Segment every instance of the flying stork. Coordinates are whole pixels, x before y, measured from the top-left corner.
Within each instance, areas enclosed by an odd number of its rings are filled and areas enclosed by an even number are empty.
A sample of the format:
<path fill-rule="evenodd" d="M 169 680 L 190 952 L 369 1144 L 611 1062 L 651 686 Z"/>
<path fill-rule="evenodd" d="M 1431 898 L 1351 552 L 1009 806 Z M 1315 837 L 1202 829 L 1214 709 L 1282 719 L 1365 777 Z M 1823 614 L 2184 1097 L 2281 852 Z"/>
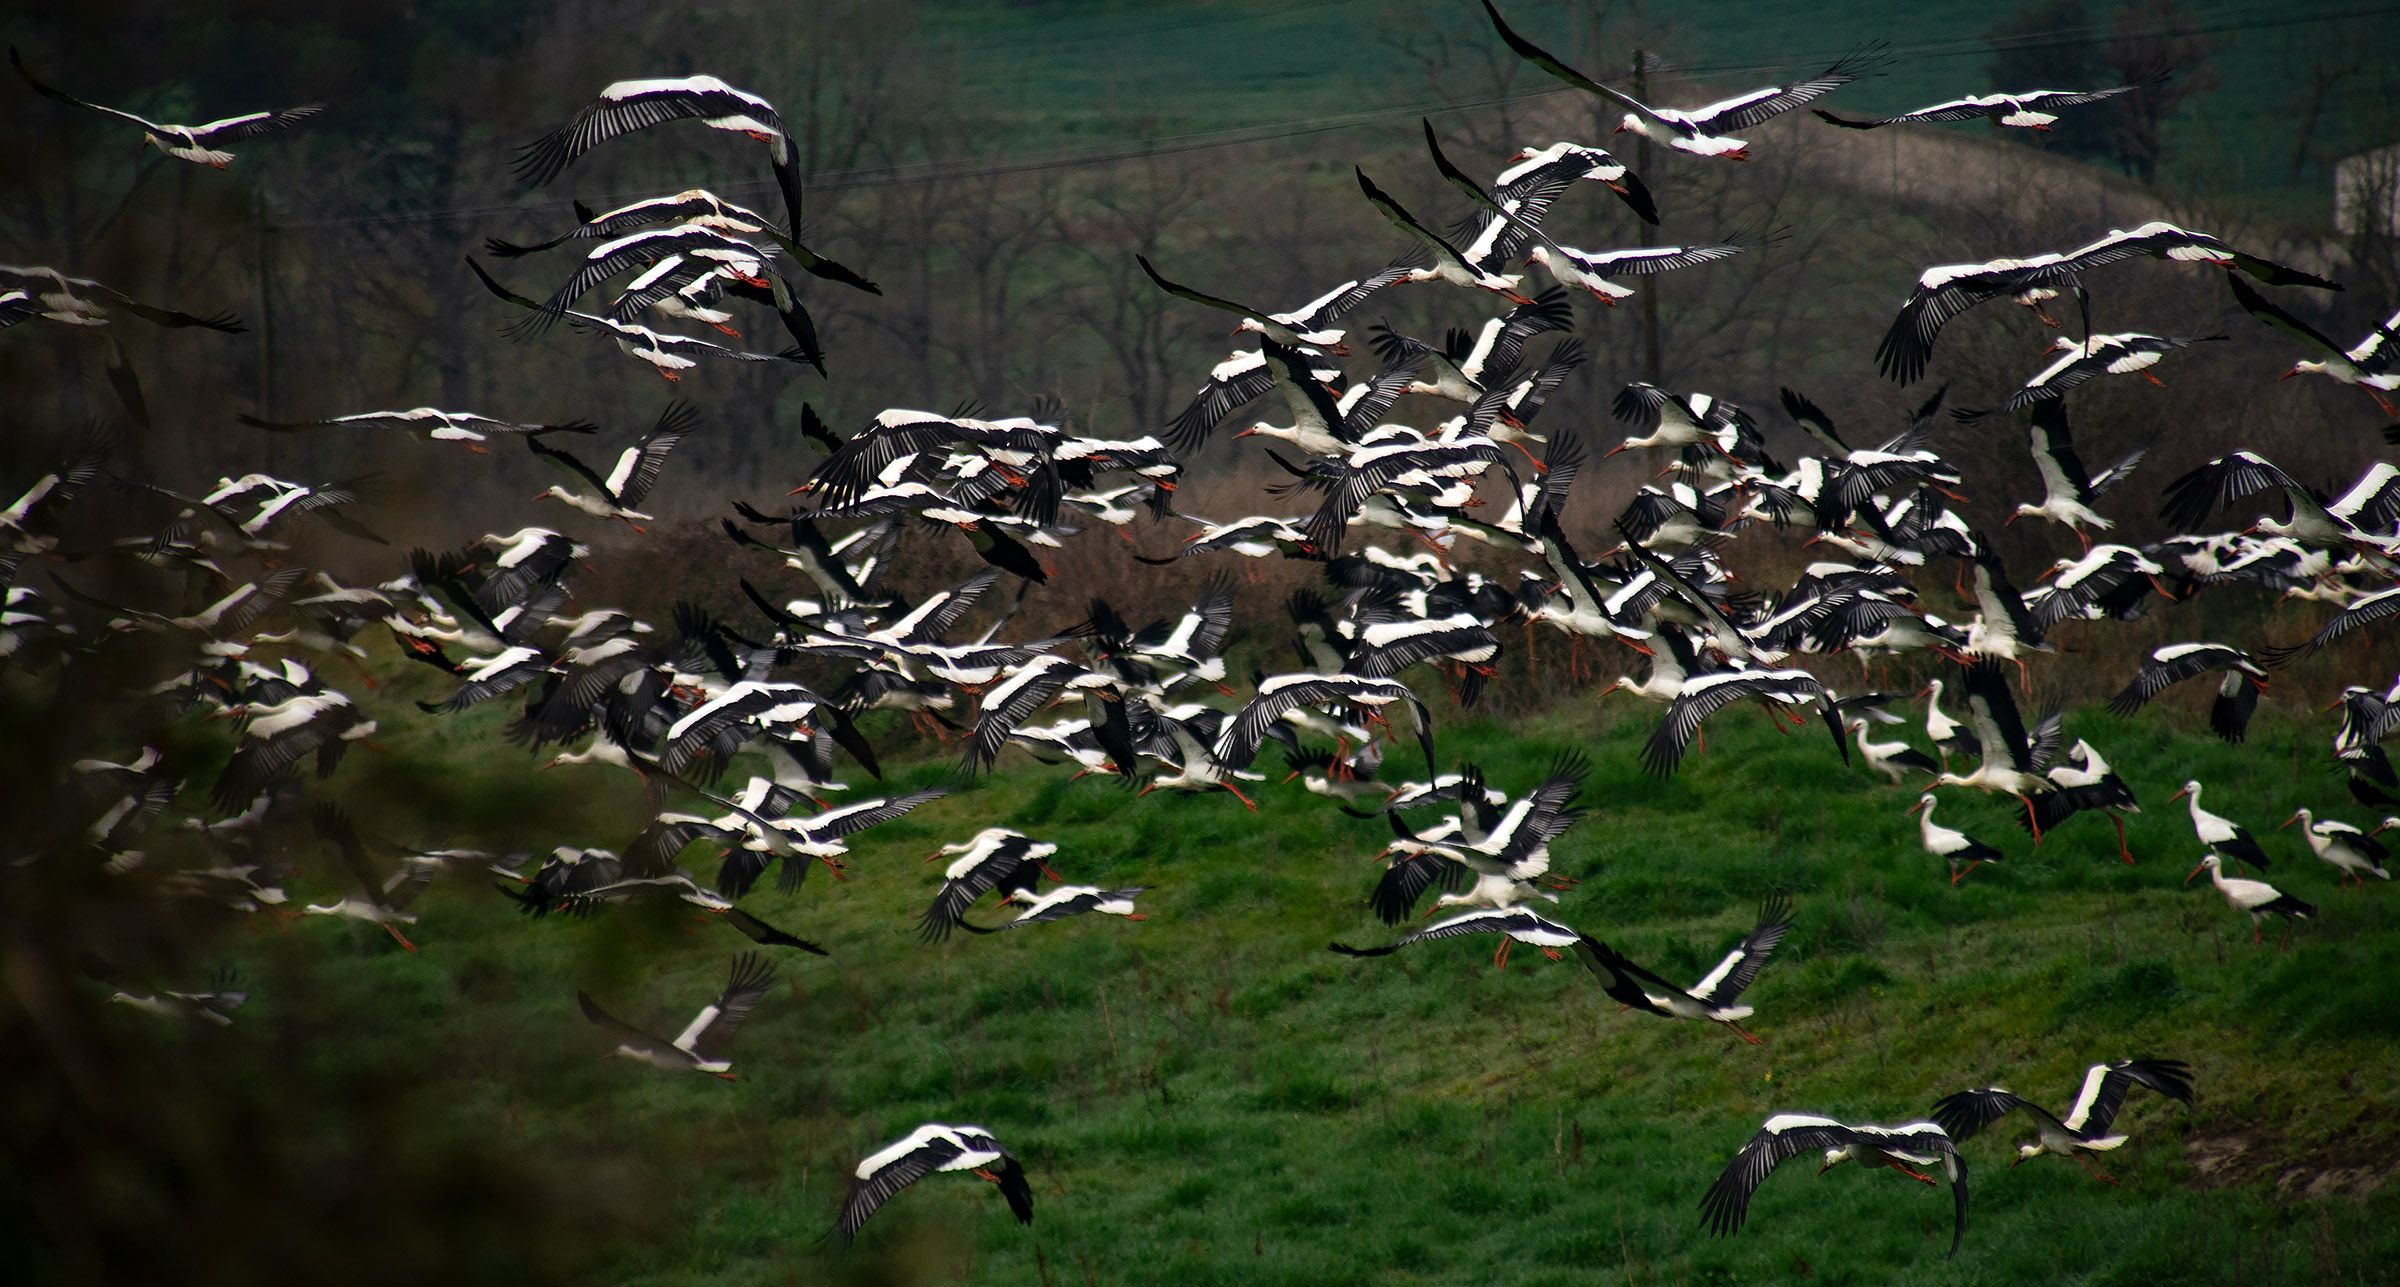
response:
<path fill-rule="evenodd" d="M 965 1171 L 996 1185 L 1020 1224 L 1031 1224 L 1033 1207 L 1032 1189 L 1018 1160 L 982 1126 L 927 1123 L 858 1163 L 833 1231 L 838 1242 L 846 1246 L 878 1208 L 907 1186 L 933 1173 Z"/>
<path fill-rule="evenodd" d="M 739 1080 L 724 1052 L 728 1043 L 771 984 L 775 968 L 761 953 L 744 953 L 733 960 L 725 989 L 672 1041 L 663 1040 L 612 1016 L 583 991 L 577 994 L 579 1006 L 589 1021 L 614 1033 L 619 1043 L 612 1053 L 666 1070 L 704 1073 L 728 1081 Z"/>
<path fill-rule="evenodd" d="M 2020 1145 L 2010 1167 L 2046 1153 L 2076 1158 L 2096 1180 L 2113 1185 L 2118 1181 L 2099 1169 L 2091 1154 L 2120 1148 L 2129 1137 L 2110 1133 L 2127 1091 L 2138 1084 L 2189 1107 L 2193 1096 L 2189 1066 L 2175 1060 L 2127 1059 L 2090 1065 L 2073 1107 L 2063 1119 L 2003 1088 L 1969 1089 L 1946 1097 L 1934 1104 L 1933 1115 L 1957 1144 L 1964 1144 L 1984 1127 L 1995 1123 L 2012 1110 L 2021 1109 L 2035 1121 L 2036 1141 Z"/>
<path fill-rule="evenodd" d="M 1739 161 L 1750 160 L 1746 141 L 1729 136 L 1732 131 L 1745 131 L 1803 105 L 1881 67 L 1889 59 L 1875 43 L 1839 61 L 1814 78 L 1787 86 L 1769 86 L 1703 107 L 1686 110 L 1653 108 L 1598 82 L 1567 65 L 1510 29 L 1490 0 L 1482 0 L 1487 13 L 1504 43 L 1514 52 L 1564 82 L 1607 99 L 1626 110 L 1615 132 L 1630 132 L 1678 151 L 1704 156 L 1720 156 Z"/>
<path fill-rule="evenodd" d="M 1773 895 L 1762 901 L 1756 926 L 1705 976 L 1687 991 L 1637 964 L 1607 945 L 1583 936 L 1576 945 L 1577 955 L 1602 979 L 1604 990 L 1625 1009 L 1638 1009 L 1669 1019 L 1708 1019 L 1724 1024 L 1749 1044 L 1764 1045 L 1764 1040 L 1742 1028 L 1740 1021 L 1752 1015 L 1752 1007 L 1735 1004 L 1792 926 L 1789 895 Z"/>
<path fill-rule="evenodd" d="M 1949 1255 L 1954 1259 L 1962 1239 L 1967 1215 L 1967 1167 L 1952 1138 L 1936 1122 L 1915 1122 L 1892 1126 L 1846 1124 L 1831 1118 L 1805 1114 L 1780 1114 L 1768 1119 L 1715 1181 L 1701 1203 L 1704 1226 L 1720 1237 L 1740 1230 L 1754 1192 L 1781 1163 L 1809 1149 L 1823 1150 L 1818 1175 L 1847 1160 L 1867 1169 L 1888 1168 L 1930 1187 L 1938 1183 L 1922 1169 L 1939 1163 L 1950 1186 L 1955 1208 L 1953 1240 Z"/>

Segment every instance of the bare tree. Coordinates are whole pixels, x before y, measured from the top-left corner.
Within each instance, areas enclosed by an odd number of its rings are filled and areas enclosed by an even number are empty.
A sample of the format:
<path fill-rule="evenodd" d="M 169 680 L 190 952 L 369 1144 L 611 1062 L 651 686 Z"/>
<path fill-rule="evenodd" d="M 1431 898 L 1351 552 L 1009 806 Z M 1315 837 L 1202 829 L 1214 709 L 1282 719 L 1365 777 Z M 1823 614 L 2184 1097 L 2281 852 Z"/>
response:
<path fill-rule="evenodd" d="M 2137 83 L 2172 68 L 2173 78 L 2099 105 L 2110 108 L 2108 142 L 2116 159 L 2145 183 L 2154 180 L 2165 152 L 2165 124 L 2185 101 L 2216 86 L 2219 80 L 2209 61 L 2216 41 L 2200 31 L 2196 17 L 2172 0 L 2161 0 L 2158 4 L 2121 8 L 2113 19 L 2111 36 L 2102 48 L 2102 63 L 2123 83 Z"/>

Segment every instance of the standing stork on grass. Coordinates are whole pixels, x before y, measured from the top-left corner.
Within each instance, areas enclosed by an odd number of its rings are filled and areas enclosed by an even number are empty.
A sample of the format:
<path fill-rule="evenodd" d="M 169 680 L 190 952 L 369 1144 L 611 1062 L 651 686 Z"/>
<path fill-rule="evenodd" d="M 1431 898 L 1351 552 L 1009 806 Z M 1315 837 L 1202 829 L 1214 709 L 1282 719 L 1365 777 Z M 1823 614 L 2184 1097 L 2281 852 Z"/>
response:
<path fill-rule="evenodd" d="M 2188 810 L 2196 836 L 2213 853 L 2230 855 L 2262 871 L 2271 866 L 2269 857 L 2250 831 L 2226 818 L 2203 809 L 2201 805 L 2202 783 L 2190 779 L 2169 801 L 2188 800 Z"/>
<path fill-rule="evenodd" d="M 2353 881 L 2363 890 L 2367 873 L 2388 881 L 2391 877 L 2384 864 L 2390 855 L 2386 846 L 2358 827 L 2332 818 L 2316 819 L 2308 808 L 2298 808 L 2278 830 L 2299 823 L 2311 849 L 2319 859 L 2334 867 L 2340 874 L 2340 883 L 2346 886 Z"/>
<path fill-rule="evenodd" d="M 1927 852 L 1945 859 L 1950 869 L 1950 883 L 1955 887 L 1979 865 L 1999 862 L 2004 856 L 2003 852 L 1956 829 L 1938 825 L 1933 820 L 1933 812 L 1939 800 L 1930 792 L 1925 792 L 1908 812 L 1919 816 L 1922 845 Z M 1964 859 L 1968 865 L 1962 870 L 1958 865 Z"/>
<path fill-rule="evenodd" d="M 2286 894 L 2265 882 L 2223 876 L 2223 859 L 2217 852 L 2206 853 L 2185 879 L 2186 885 L 2203 870 L 2208 871 L 2212 883 L 2234 909 L 2247 913 L 2252 921 L 2254 947 L 2262 942 L 2261 922 L 2269 914 L 2283 916 L 2285 924 L 2283 945 L 2288 946 L 2293 920 L 2314 918 L 2316 907 Z"/>

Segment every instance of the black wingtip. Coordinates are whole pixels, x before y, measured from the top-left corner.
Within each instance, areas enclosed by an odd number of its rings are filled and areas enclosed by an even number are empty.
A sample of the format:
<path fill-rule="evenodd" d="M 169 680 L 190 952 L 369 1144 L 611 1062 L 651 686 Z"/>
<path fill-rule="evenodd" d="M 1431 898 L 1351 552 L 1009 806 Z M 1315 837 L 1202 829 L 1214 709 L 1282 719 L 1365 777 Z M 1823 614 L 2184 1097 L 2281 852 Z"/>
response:
<path fill-rule="evenodd" d="M 1654 227 L 1660 224 L 1659 211 L 1650 192 L 1637 176 L 1628 170 L 1621 182 L 1623 190 L 1620 194 L 1622 200 L 1646 223 Z"/>

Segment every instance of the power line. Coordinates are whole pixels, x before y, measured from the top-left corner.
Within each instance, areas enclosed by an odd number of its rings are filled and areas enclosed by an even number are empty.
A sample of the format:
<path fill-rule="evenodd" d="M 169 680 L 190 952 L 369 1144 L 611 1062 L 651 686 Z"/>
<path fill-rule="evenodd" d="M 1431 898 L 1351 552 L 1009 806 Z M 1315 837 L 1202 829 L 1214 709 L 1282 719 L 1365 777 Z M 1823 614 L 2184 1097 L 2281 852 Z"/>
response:
<path fill-rule="evenodd" d="M 1119 145 L 1097 145 L 987 161 L 952 159 L 821 173 L 807 177 L 811 191 L 837 192 L 1101 167 L 1153 158 L 1307 137 L 1412 117 L 1449 115 L 1498 107 L 1516 107 L 1582 91 L 1561 85 L 1539 90 L 1459 101 L 1420 102 L 1305 119 L 1149 138 Z M 2198 24 L 2125 28 L 2100 23 L 1999 40 L 1971 37 L 1890 46 L 1894 58 L 1943 59 L 1995 51 L 2057 48 L 2098 36 L 2141 37 L 2184 34 L 2213 35 L 2400 15 L 2400 3 L 2372 3 L 2334 11 L 2294 13 L 2280 3 Z M 481 205 L 301 220 L 273 225 L 277 229 L 302 230 L 352 226 L 397 226 L 560 210 L 568 203 L 554 199 L 516 200 Z M 1801 51 L 1774 58 L 1695 63 L 1676 70 L 1692 78 L 1774 70 L 1835 56 L 1835 51 Z M 719 186 L 726 195 L 739 197 L 772 194 L 776 189 L 770 181 L 749 179 Z M 599 198 L 607 206 L 638 199 L 647 192 Z"/>

